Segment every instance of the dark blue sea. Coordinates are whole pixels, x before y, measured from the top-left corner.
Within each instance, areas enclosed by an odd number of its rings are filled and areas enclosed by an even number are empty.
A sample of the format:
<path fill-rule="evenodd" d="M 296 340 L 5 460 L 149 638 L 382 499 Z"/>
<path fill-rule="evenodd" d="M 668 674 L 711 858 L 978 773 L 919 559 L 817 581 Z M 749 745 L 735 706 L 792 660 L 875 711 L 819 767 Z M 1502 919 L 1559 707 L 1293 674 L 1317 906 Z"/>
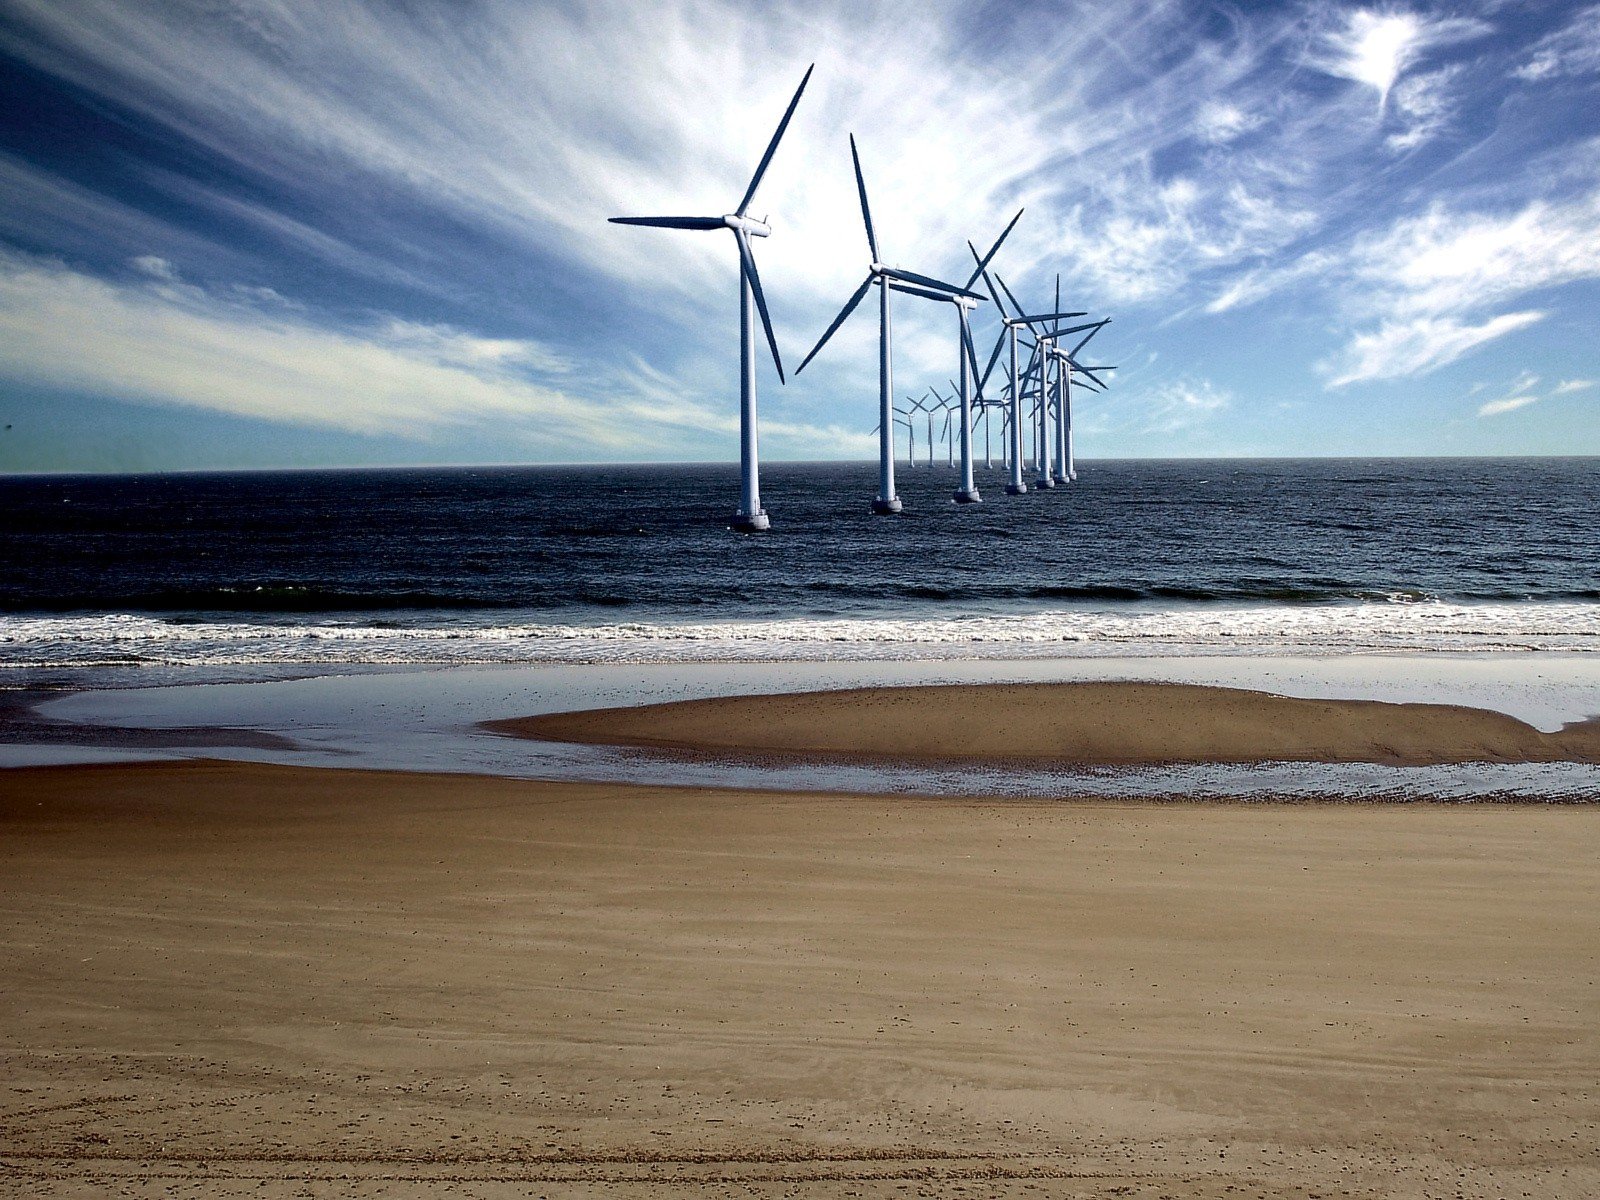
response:
<path fill-rule="evenodd" d="M 741 536 L 726 527 L 738 489 L 735 465 L 410 469 L 0 478 L 0 664 L 13 667 L 252 663 L 635 661 L 1223 652 L 1332 653 L 1354 650 L 1600 649 L 1600 459 L 1085 461 L 1074 485 L 1007 498 L 1002 471 L 979 469 L 983 505 L 951 504 L 954 472 L 942 465 L 899 470 L 904 515 L 872 517 L 873 464 L 767 464 L 761 482 L 772 531 Z"/>

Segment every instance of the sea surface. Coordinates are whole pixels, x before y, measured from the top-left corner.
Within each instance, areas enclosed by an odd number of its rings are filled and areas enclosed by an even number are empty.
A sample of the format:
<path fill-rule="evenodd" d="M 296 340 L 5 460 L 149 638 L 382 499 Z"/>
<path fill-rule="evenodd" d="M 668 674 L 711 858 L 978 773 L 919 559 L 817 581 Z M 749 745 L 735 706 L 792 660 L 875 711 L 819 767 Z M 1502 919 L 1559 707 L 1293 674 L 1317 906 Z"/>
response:
<path fill-rule="evenodd" d="M 11 684 L 62 669 L 389 664 L 693 662 L 1176 655 L 1600 650 L 1600 458 L 1549 459 L 1084 461 L 1076 484 L 1008 498 L 1002 470 L 979 468 L 983 505 L 951 504 L 955 473 L 943 464 L 899 470 L 904 515 L 872 517 L 874 465 L 769 463 L 762 474 L 771 532 L 744 536 L 726 528 L 738 485 L 735 465 L 413 469 L 0 478 L 0 664 Z"/>

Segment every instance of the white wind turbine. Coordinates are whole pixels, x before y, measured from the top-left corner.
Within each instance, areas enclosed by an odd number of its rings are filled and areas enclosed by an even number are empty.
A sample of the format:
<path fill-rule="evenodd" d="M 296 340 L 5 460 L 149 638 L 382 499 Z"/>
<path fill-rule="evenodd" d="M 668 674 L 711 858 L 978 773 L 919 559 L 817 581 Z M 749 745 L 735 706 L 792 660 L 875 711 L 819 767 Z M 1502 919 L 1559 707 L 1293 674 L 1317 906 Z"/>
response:
<path fill-rule="evenodd" d="M 969 241 L 968 246 L 1002 321 L 1003 328 L 980 380 L 980 390 L 987 382 L 998 360 L 1002 348 L 1009 344 L 1008 384 L 1010 389 L 1010 478 L 1006 490 L 1008 495 L 1026 494 L 1027 486 L 1023 479 L 1023 424 L 1022 419 L 1023 381 L 1030 371 L 1018 372 L 1018 335 L 1022 329 L 1037 334 L 1036 325 L 1056 323 L 1062 319 L 1086 315 L 1082 312 L 1027 314 L 997 274 L 991 279 L 984 260 Z M 1016 316 L 1010 314 L 1001 298 L 1002 291 L 1016 309 Z M 1040 487 L 1051 487 L 1047 471 L 1041 468 Z M 1059 308 L 1059 284 L 1056 307 Z"/>
<path fill-rule="evenodd" d="M 972 435 L 973 431 L 973 384 L 977 370 L 977 357 L 972 341 L 970 327 L 970 313 L 983 298 L 963 289 L 962 294 L 946 297 L 956 308 L 959 328 L 958 346 L 960 383 L 957 387 L 959 402 L 961 445 L 961 478 L 952 498 L 958 503 L 980 503 L 981 497 L 974 476 Z M 1024 209 L 1019 209 L 969 277 L 965 288 L 971 289 L 1024 213 Z M 981 384 L 977 390 L 981 398 Z"/>
<path fill-rule="evenodd" d="M 741 363 L 740 375 L 741 419 L 741 501 L 732 526 L 743 531 L 763 531 L 770 527 L 769 517 L 760 503 L 753 307 L 759 314 L 780 383 L 784 381 L 782 363 L 749 241 L 750 237 L 768 237 L 772 231 L 768 224 L 745 215 L 814 69 L 814 63 L 807 70 L 775 132 L 737 208 L 729 215 L 701 217 L 666 216 L 609 218 L 612 223 L 698 231 L 729 230 L 734 234 L 741 260 L 740 279 Z"/>
<path fill-rule="evenodd" d="M 1058 410 L 1058 422 L 1060 430 L 1060 456 L 1062 471 L 1065 481 L 1076 481 L 1073 432 L 1072 385 L 1074 372 L 1083 374 L 1092 390 L 1103 390 L 1108 386 L 1095 372 L 1116 370 L 1116 366 L 1101 366 L 1087 367 L 1077 361 L 1076 356 L 1087 342 L 1111 321 L 1109 317 L 1087 327 L 1089 331 L 1070 351 L 1053 350 L 1058 359 L 1057 378 L 1059 391 Z M 1080 331 L 1076 329 L 1061 333 Z"/>
<path fill-rule="evenodd" d="M 890 292 L 898 291 L 930 299 L 964 303 L 982 299 L 969 290 L 920 274 L 884 264 L 880 255 L 855 139 L 850 135 L 850 146 L 861 209 L 871 258 L 866 278 L 848 300 L 796 370 L 797 377 L 850 315 L 873 286 L 879 286 L 879 421 L 880 477 L 878 494 L 872 505 L 872 512 L 886 515 L 900 512 L 903 506 L 895 490 L 892 406 L 892 336 Z"/>

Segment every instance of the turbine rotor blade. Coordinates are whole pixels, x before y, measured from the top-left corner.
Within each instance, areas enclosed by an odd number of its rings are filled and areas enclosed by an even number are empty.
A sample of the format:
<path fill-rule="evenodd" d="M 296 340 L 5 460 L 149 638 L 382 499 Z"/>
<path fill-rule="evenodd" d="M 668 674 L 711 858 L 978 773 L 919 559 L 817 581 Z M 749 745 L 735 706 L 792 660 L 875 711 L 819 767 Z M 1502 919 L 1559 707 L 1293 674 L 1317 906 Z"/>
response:
<path fill-rule="evenodd" d="M 981 379 L 980 388 L 982 383 L 986 383 L 998 360 L 1009 334 L 1008 330 L 1002 329 Z"/>
<path fill-rule="evenodd" d="M 1104 325 L 1109 323 L 1110 318 L 1106 318 L 1093 325 L 1083 339 L 1078 342 L 1069 353 L 1069 357 L 1075 356 L 1092 337 L 1095 336 Z"/>
<path fill-rule="evenodd" d="M 980 260 L 977 268 L 967 282 L 969 289 L 976 282 L 979 276 L 987 267 L 1023 214 L 1026 209 L 1020 209 L 997 239 L 987 254 Z"/>
<path fill-rule="evenodd" d="M 874 282 L 874 277 L 869 275 L 865 280 L 846 302 L 834 320 L 796 370 L 797 376 L 822 348 L 858 305 Z"/>
<path fill-rule="evenodd" d="M 743 269 L 749 281 L 776 370 L 782 382 L 786 383 L 784 372 L 768 309 L 746 233 L 742 229 L 734 230 L 739 245 Z"/>
<path fill-rule="evenodd" d="M 949 302 L 951 298 L 948 294 L 937 292 L 903 283 L 893 282 L 889 284 L 893 291 L 916 296 L 940 302 Z"/>
<path fill-rule="evenodd" d="M 1074 317 L 1087 315 L 1083 312 L 1053 312 L 1041 314 L 1031 314 L 1020 316 L 1018 320 L 1033 323 L 1051 322 Z M 1065 330 L 1057 328 L 1049 336 L 1058 336 L 1073 332 L 1069 329 Z M 1078 328 L 1088 328 L 1088 324 Z"/>
<path fill-rule="evenodd" d="M 968 289 L 927 276 L 893 267 L 880 267 L 882 273 L 893 278 L 957 296 L 965 297 L 981 301 L 986 298 Z"/>
<path fill-rule="evenodd" d="M 745 194 L 736 211 L 736 215 L 743 217 L 754 197 L 758 187 L 783 136 L 814 69 L 814 63 L 807 70 L 779 124 L 752 178 Z"/>
<path fill-rule="evenodd" d="M 654 216 L 648 217 L 615 217 L 607 219 L 611 223 L 688 230 L 712 230 L 726 228 L 726 222 L 720 217 Z"/>
<path fill-rule="evenodd" d="M 962 340 L 966 355 L 968 364 L 975 377 L 977 366 L 977 356 L 968 324 L 964 320 L 961 327 L 962 331 Z M 983 396 L 982 381 L 974 378 L 976 398 L 981 402 Z"/>
<path fill-rule="evenodd" d="M 875 264 L 881 260 L 871 217 L 867 194 L 855 139 L 853 133 L 849 136 L 855 176 L 858 188 L 858 193 L 872 260 Z"/>
<path fill-rule="evenodd" d="M 1004 282 L 1003 278 L 996 271 L 994 277 L 1000 288 L 1005 294 L 1018 314 L 1024 313 L 1024 309 L 1009 288 Z"/>
<path fill-rule="evenodd" d="M 1069 356 L 1067 360 L 1072 369 L 1080 373 L 1095 384 L 1101 389 L 1106 389 L 1109 385 L 1094 372 L 1098 369 L 1102 370 L 1107 368 L 1090 368 L 1080 365 Z"/>
<path fill-rule="evenodd" d="M 1061 311 L 1060 296 L 1060 273 L 1057 272 L 1055 282 L 1055 297 L 1052 311 L 1057 312 Z"/>

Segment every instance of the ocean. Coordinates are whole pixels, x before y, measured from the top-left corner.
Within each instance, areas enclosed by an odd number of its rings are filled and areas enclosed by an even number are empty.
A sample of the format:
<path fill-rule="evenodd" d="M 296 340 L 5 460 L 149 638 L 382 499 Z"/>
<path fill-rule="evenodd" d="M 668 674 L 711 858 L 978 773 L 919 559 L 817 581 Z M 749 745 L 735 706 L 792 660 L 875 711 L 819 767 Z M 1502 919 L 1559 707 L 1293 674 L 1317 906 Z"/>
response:
<path fill-rule="evenodd" d="M 1600 458 L 1084 461 L 1074 485 L 1008 498 L 1002 469 L 979 467 L 983 505 L 951 504 L 955 473 L 943 463 L 898 469 L 905 514 L 874 518 L 875 465 L 772 463 L 763 468 L 763 497 L 774 527 L 767 534 L 737 535 L 726 524 L 738 491 L 736 465 L 451 468 L 0 478 L 0 664 L 17 679 L 64 669 L 346 664 L 585 663 L 1387 652 L 1590 651 L 1600 650 Z"/>

